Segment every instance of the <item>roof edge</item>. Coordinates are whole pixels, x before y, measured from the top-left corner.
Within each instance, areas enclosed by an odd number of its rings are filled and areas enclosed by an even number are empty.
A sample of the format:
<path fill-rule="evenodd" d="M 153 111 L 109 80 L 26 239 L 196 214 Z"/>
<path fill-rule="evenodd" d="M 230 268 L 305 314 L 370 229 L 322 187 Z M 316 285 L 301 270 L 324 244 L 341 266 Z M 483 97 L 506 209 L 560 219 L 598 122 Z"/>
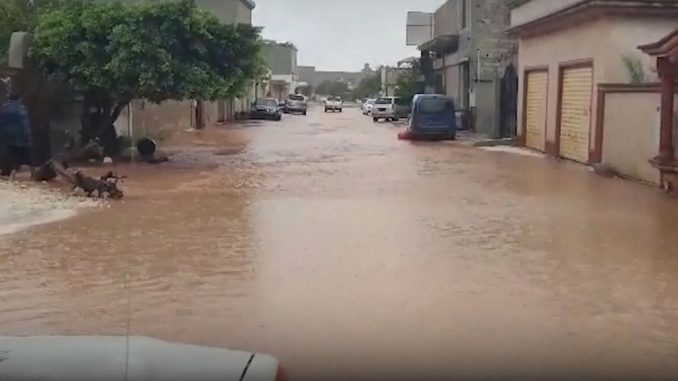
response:
<path fill-rule="evenodd" d="M 655 42 L 650 43 L 637 46 L 637 48 L 645 53 L 653 56 L 657 56 L 665 54 L 668 54 L 668 50 L 672 47 L 665 46 L 678 37 L 678 28 L 677 28 L 659 40 Z M 673 43 L 673 48 L 676 48 L 678 44 Z"/>
<path fill-rule="evenodd" d="M 538 28 L 543 25 L 549 25 L 553 22 L 569 17 L 581 14 L 583 11 L 590 10 L 624 11 L 645 12 L 672 10 L 678 11 L 678 3 L 675 2 L 663 1 L 650 2 L 638 0 L 582 0 L 571 5 L 522 24 L 512 26 L 506 30 L 507 34 L 518 35 L 527 30 Z"/>

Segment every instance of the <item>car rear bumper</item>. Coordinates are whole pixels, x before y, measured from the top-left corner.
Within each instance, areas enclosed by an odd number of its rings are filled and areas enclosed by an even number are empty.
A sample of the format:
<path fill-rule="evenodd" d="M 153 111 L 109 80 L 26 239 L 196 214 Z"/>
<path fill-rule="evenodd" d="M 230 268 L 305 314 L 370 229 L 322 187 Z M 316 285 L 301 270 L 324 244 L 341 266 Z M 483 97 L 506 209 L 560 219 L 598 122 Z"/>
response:
<path fill-rule="evenodd" d="M 252 119 L 259 119 L 272 120 L 277 119 L 281 116 L 277 113 L 259 112 L 250 112 L 249 116 L 251 120 Z"/>
<path fill-rule="evenodd" d="M 373 109 L 371 113 L 373 117 L 395 117 L 395 113 L 394 112 L 390 110 L 384 111 L 380 111 L 377 109 Z"/>
<path fill-rule="evenodd" d="M 446 130 L 434 130 L 430 131 L 420 130 L 408 130 L 413 138 L 423 140 L 454 140 L 456 137 L 456 130 L 444 129 Z"/>

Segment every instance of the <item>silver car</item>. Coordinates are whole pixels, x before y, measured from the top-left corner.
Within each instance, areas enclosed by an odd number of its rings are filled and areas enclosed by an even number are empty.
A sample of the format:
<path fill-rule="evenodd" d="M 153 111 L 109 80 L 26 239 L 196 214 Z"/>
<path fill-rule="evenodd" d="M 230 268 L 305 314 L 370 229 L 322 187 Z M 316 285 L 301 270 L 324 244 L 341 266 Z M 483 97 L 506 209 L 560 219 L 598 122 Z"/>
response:
<path fill-rule="evenodd" d="M 305 115 L 307 114 L 307 100 L 305 96 L 301 95 L 294 94 L 290 94 L 285 100 L 284 113 L 292 113 L 296 112 Z"/>

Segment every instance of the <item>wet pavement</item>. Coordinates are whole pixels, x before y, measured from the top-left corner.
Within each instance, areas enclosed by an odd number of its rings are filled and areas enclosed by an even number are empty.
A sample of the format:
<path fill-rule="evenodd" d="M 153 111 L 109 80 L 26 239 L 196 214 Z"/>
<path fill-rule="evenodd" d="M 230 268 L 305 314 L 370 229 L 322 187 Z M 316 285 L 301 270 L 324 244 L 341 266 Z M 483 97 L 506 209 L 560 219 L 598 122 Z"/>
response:
<path fill-rule="evenodd" d="M 396 127 L 361 116 L 356 108 L 329 115 L 315 109 L 306 116 L 286 115 L 282 122 L 257 122 L 190 135 L 191 150 L 176 155 L 174 163 L 161 167 L 126 167 L 128 196 L 123 203 L 0 238 L 0 335 L 66 334 L 145 335 L 170 340 L 265 352 L 279 357 L 292 380 L 410 380 L 467 378 L 537 379 L 556 375 L 569 379 L 675 378 L 678 370 L 678 201 L 642 184 L 597 176 L 581 166 L 544 158 L 475 149 L 459 142 L 413 143 L 396 140 Z"/>

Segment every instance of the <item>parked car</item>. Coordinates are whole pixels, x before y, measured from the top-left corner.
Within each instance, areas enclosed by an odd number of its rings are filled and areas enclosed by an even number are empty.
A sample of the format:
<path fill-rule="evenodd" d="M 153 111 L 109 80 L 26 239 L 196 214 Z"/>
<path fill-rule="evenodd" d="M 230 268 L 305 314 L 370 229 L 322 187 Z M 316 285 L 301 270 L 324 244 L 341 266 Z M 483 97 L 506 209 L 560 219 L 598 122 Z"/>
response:
<path fill-rule="evenodd" d="M 444 95 L 428 94 L 424 95 L 416 95 L 413 100 L 412 105 L 412 111 L 407 130 L 398 135 L 400 139 L 419 140 L 454 140 L 456 137 L 457 126 L 455 112 L 455 107 L 453 99 Z"/>
<path fill-rule="evenodd" d="M 343 110 L 343 101 L 341 97 L 335 96 L 330 96 L 325 100 L 324 105 L 324 111 L 327 112 L 331 110 L 332 111 L 337 111 L 342 112 Z"/>
<path fill-rule="evenodd" d="M 381 97 L 376 100 L 372 108 L 372 113 L 373 121 L 377 123 L 380 119 L 397 121 L 401 118 L 406 118 L 409 113 L 409 107 L 400 104 L 401 99 L 398 97 Z"/>
<path fill-rule="evenodd" d="M 373 107 L 376 101 L 376 99 L 368 99 L 361 104 L 361 108 L 363 115 L 371 115 Z"/>
<path fill-rule="evenodd" d="M 294 94 L 290 94 L 287 98 L 285 102 L 284 111 L 286 113 L 291 113 L 296 112 L 301 113 L 306 116 L 307 112 L 307 100 L 305 96 L 301 95 Z"/>
<path fill-rule="evenodd" d="M 250 111 L 250 119 L 262 119 L 280 121 L 282 117 L 282 111 L 279 107 L 278 100 L 273 98 L 259 98 L 253 105 Z"/>

